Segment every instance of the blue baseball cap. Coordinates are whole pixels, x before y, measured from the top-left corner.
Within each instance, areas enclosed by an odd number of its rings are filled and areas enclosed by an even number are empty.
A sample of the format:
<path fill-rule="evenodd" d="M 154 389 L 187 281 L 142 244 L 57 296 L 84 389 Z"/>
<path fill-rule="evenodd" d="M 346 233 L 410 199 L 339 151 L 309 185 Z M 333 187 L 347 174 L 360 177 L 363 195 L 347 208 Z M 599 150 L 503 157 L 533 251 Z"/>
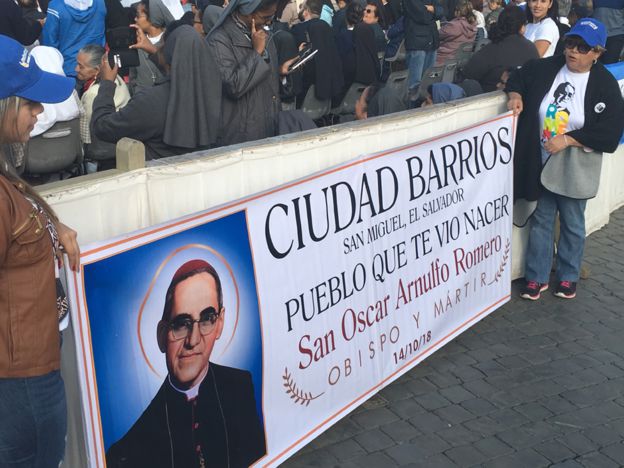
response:
<path fill-rule="evenodd" d="M 13 39 L 0 34 L 0 99 L 15 96 L 43 103 L 58 103 L 67 99 L 72 94 L 76 80 L 41 70 L 29 53 L 23 46 Z"/>
<path fill-rule="evenodd" d="M 569 32 L 564 35 L 567 36 L 579 36 L 591 47 L 600 46 L 604 48 L 606 46 L 607 32 L 603 23 L 593 18 L 583 18 L 578 20 Z"/>

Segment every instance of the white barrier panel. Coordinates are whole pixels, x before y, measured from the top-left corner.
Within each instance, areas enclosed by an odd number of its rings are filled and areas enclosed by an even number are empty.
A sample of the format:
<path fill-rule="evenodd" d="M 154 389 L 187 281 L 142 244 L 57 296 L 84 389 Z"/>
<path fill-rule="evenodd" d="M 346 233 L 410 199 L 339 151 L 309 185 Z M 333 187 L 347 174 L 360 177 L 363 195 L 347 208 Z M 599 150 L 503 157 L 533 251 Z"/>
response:
<path fill-rule="evenodd" d="M 492 118 L 506 109 L 506 96 L 497 92 L 422 110 L 405 112 L 359 122 L 345 124 L 208 152 L 153 162 L 157 166 L 96 180 L 68 180 L 65 186 L 54 189 L 43 187 L 43 193 L 65 223 L 77 230 L 82 244 L 109 238 L 223 204 L 327 168 L 365 154 L 420 141 Z M 624 146 L 620 145 L 615 154 L 605 155 L 598 196 L 588 202 L 586 213 L 587 232 L 591 233 L 608 222 L 610 212 L 624 204 L 624 186 L 619 175 L 624 172 Z M 72 347 L 71 326 L 65 337 L 62 369 L 68 395 L 69 415 L 68 445 L 64 467 L 86 467 L 82 421 L 83 417 L 79 404 L 76 360 L 80 358 Z M 529 230 L 513 228 L 512 278 L 522 277 L 524 252 Z"/>
<path fill-rule="evenodd" d="M 195 466 L 206 460 L 219 466 L 277 465 L 367 399 L 509 299 L 511 276 L 512 163 L 514 120 L 509 113 L 469 128 L 418 144 L 359 158 L 275 189 L 207 211 L 83 248 L 81 272 L 69 283 L 77 347 L 81 357 L 82 397 L 90 466 Z M 196 394 L 184 396 L 176 387 L 186 390 L 196 385 Z"/>

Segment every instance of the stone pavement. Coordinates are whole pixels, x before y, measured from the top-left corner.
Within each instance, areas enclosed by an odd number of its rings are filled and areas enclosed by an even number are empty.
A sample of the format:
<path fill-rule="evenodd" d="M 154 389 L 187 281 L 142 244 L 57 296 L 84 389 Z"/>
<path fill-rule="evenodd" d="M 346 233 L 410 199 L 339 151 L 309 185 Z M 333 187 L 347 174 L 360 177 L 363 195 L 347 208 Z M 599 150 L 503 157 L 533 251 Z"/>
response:
<path fill-rule="evenodd" d="M 624 289 L 620 283 L 624 278 L 624 212 L 624 208 L 613 213 L 609 225 L 588 237 L 585 260 L 590 269 L 590 277 L 580 282 L 576 300 L 558 299 L 547 291 L 537 303 L 517 298 L 519 285 L 515 282 L 511 301 L 424 361 L 339 422 L 285 463 L 284 467 L 370 467 L 417 466 L 439 468 L 451 466 L 520 467 L 624 467 Z"/>

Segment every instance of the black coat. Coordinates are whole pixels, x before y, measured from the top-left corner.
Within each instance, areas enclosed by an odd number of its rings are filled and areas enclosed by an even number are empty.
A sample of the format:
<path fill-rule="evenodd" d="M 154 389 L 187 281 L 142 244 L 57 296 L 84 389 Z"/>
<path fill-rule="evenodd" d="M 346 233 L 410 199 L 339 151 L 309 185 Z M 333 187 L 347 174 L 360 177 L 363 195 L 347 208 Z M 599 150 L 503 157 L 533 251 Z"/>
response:
<path fill-rule="evenodd" d="M 92 137 L 107 142 L 116 143 L 123 137 L 131 138 L 144 142 L 146 150 L 146 160 L 154 159 L 188 153 L 190 149 L 172 147 L 164 143 L 163 139 L 170 91 L 170 81 L 166 79 L 152 87 L 140 89 L 132 98 L 125 107 L 116 112 L 114 102 L 115 85 L 112 81 L 102 80 L 96 97 L 93 104 L 92 118 L 90 125 Z"/>
<path fill-rule="evenodd" d="M 200 387 L 198 397 L 190 401 L 186 401 L 186 396 L 172 388 L 167 378 L 149 405 L 125 436 L 110 447 L 106 454 L 107 468 L 171 468 L 173 451 L 173 466 L 181 468 L 194 468 L 198 466 L 197 445 L 201 446 L 201 452 L 208 467 L 220 467 L 238 468 L 247 467 L 266 453 L 264 430 L 257 413 L 251 376 L 249 372 L 210 363 L 208 373 Z M 197 428 L 193 429 L 196 422 Z"/>
<path fill-rule="evenodd" d="M 551 87 L 556 76 L 565 63 L 565 56 L 554 56 L 549 58 L 529 61 L 520 69 L 511 74 L 505 89 L 506 93 L 517 92 L 523 96 L 523 110 L 519 117 L 514 150 L 514 199 L 522 198 L 531 201 L 537 200 L 540 192 L 540 176 L 542 168 L 540 137 L 540 120 L 538 114 L 542 100 Z M 566 133 L 584 146 L 599 152 L 613 152 L 617 149 L 624 126 L 624 101 L 615 77 L 599 62 L 592 67 L 587 84 L 584 106 L 585 110 L 585 122 L 582 128 Z M 605 107 L 599 106 L 601 102 Z"/>
<path fill-rule="evenodd" d="M 0 0 L 0 30 L 0 34 L 13 38 L 23 45 L 29 45 L 35 42 L 39 37 L 43 27 L 37 22 L 31 23 L 26 20 L 23 15 L 22 10 L 13 0 Z"/>
<path fill-rule="evenodd" d="M 281 107 L 279 81 L 279 65 L 276 47 L 272 40 L 267 41 L 265 57 L 258 54 L 252 47 L 249 33 L 236 23 L 232 17 L 229 17 L 206 37 L 210 46 L 221 75 L 223 89 L 222 100 L 222 132 L 220 145 L 228 145 L 271 137 L 277 135 L 277 118 Z"/>
<path fill-rule="evenodd" d="M 485 92 L 495 91 L 503 71 L 510 67 L 518 67 L 523 65 L 528 61 L 532 59 L 538 59 L 539 55 L 534 43 L 530 41 L 520 34 L 513 34 L 506 37 L 498 43 L 491 43 L 474 53 L 462 70 L 462 74 L 466 78 L 478 80 Z"/>
<path fill-rule="evenodd" d="M 405 33 L 405 44 L 406 50 L 419 50 L 432 51 L 437 49 L 439 45 L 439 36 L 436 21 L 440 19 L 444 16 L 444 9 L 438 0 L 403 0 L 403 6 Z M 426 4 L 434 6 L 434 12 L 430 13 L 426 8 Z"/>

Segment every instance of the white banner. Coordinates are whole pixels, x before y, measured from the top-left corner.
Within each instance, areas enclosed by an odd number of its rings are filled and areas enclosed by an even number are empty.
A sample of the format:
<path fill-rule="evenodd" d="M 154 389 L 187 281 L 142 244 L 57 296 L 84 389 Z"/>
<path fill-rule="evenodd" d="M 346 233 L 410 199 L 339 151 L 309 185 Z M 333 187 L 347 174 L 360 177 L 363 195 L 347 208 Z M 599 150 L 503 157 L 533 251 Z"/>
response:
<path fill-rule="evenodd" d="M 73 310 L 83 387 L 83 404 L 88 432 L 87 443 L 91 466 L 130 466 L 137 453 L 154 453 L 154 466 L 277 465 L 375 393 L 508 300 L 510 296 L 512 194 L 513 116 L 506 114 L 476 126 L 412 146 L 366 156 L 296 182 L 224 206 L 83 249 L 83 267 L 72 283 Z M 181 426 L 195 428 L 187 433 L 177 432 L 177 418 Z M 188 404 L 199 407 L 187 413 Z"/>

